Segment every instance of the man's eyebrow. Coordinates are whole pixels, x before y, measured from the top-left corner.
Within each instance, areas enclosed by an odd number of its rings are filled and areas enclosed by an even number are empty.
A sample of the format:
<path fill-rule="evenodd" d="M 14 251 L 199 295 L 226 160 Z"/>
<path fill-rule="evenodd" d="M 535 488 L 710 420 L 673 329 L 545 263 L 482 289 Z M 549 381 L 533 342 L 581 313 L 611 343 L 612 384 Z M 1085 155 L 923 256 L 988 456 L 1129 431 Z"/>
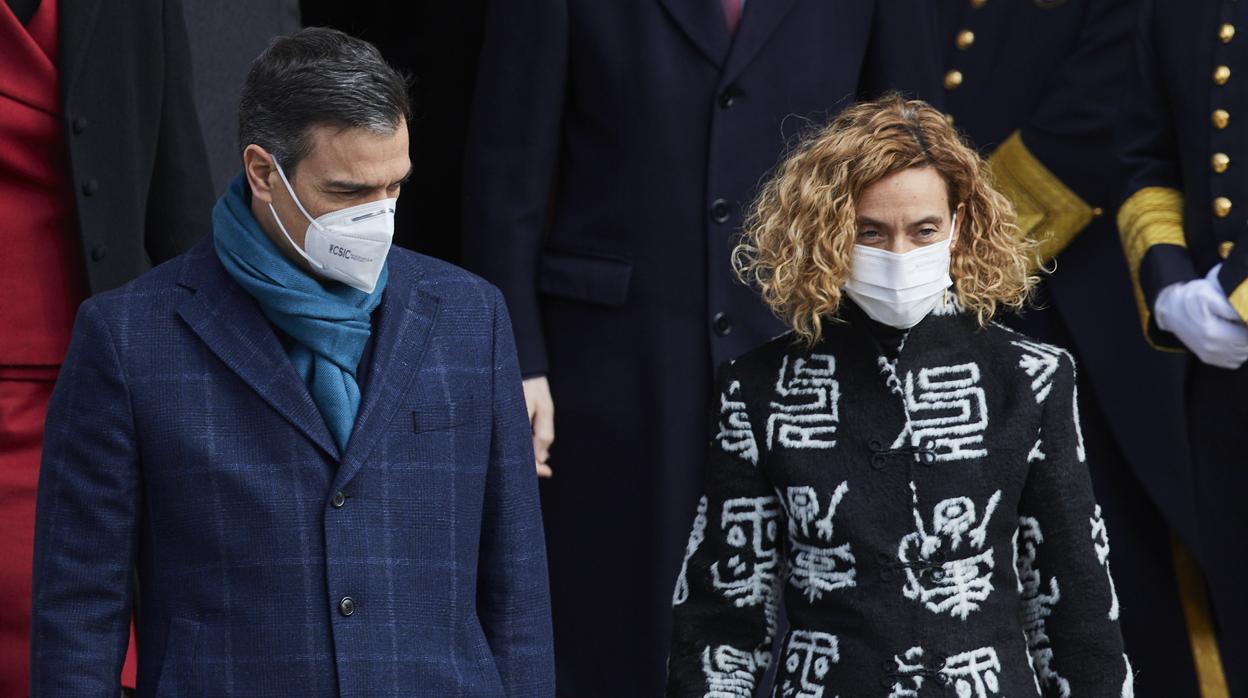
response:
<path fill-rule="evenodd" d="M 365 183 L 342 180 L 330 180 L 323 185 L 324 190 L 354 192 L 378 188 L 374 185 Z M 414 166 L 412 166 L 401 179 L 390 184 L 390 186 L 403 184 L 409 181 L 414 173 Z"/>
<path fill-rule="evenodd" d="M 890 227 L 888 224 L 868 217 L 859 217 L 857 220 L 858 225 L 863 226 L 881 227 L 885 228 Z"/>

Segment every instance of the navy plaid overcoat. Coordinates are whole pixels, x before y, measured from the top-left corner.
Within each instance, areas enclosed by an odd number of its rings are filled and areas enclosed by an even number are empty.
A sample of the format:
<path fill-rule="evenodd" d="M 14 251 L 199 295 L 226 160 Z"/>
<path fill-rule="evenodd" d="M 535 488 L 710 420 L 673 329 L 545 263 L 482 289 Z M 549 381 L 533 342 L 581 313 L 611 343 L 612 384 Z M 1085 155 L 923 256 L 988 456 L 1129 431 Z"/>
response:
<path fill-rule="evenodd" d="M 530 436 L 509 320 L 499 293 L 485 282 L 444 263 L 397 248 L 391 252 L 389 285 L 374 319 L 372 357 L 361 376 L 363 398 L 353 436 L 342 454 L 258 305 L 224 272 L 209 240 L 117 291 L 102 294 L 83 304 L 49 413 L 38 500 L 32 634 L 33 695 L 115 698 L 132 609 L 136 612 L 139 649 L 138 696 L 546 696 L 554 693 L 547 575 Z"/>

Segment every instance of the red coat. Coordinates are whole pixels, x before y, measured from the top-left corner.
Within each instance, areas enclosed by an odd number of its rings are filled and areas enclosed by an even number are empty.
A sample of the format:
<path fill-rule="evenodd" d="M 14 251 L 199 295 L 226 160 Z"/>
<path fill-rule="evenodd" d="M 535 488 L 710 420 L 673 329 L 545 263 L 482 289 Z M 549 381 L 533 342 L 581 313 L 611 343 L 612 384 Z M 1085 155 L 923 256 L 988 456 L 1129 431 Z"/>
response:
<path fill-rule="evenodd" d="M 57 66 L 57 2 L 45 1 L 25 28 L 6 7 L 0 11 L 0 136 L 0 238 L 5 252 L 0 284 L 0 368 L 14 366 L 58 366 L 67 349 L 76 307 L 85 296 L 85 279 L 76 235 L 67 153 L 61 132 L 61 115 Z"/>

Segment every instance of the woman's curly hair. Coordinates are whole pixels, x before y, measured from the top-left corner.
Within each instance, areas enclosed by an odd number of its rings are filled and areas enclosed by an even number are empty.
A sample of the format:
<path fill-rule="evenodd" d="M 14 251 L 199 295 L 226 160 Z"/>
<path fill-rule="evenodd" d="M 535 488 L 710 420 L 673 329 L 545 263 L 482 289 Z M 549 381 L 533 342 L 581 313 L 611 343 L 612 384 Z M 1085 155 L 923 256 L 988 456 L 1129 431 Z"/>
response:
<path fill-rule="evenodd" d="M 848 273 L 857 230 L 856 202 L 867 187 L 889 175 L 912 167 L 933 167 L 947 183 L 950 211 L 964 203 L 957 239 L 951 250 L 951 275 L 959 304 L 986 327 L 1001 306 L 1021 310 L 1039 278 L 1031 274 L 1033 245 L 1020 234 L 1011 202 L 993 188 L 987 163 L 960 138 L 943 113 L 924 102 L 892 95 L 849 107 L 826 126 L 806 137 L 778 168 L 750 209 L 740 242 L 733 251 L 733 265 L 739 279 L 758 288 L 770 309 L 811 346 L 821 338 L 823 319 L 836 317 Z"/>

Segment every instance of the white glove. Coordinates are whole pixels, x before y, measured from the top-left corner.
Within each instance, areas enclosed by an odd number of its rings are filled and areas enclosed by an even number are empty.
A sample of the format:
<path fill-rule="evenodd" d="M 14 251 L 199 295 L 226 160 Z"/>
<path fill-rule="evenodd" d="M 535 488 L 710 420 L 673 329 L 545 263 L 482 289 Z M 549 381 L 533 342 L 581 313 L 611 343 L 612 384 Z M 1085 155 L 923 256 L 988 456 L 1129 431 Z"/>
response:
<path fill-rule="evenodd" d="M 1248 328 L 1231 305 L 1217 278 L 1221 264 L 1213 268 L 1205 278 L 1171 284 L 1161 291 L 1154 304 L 1154 314 L 1158 327 L 1176 335 L 1188 349 L 1206 364 L 1226 369 L 1237 369 L 1248 360 Z"/>

